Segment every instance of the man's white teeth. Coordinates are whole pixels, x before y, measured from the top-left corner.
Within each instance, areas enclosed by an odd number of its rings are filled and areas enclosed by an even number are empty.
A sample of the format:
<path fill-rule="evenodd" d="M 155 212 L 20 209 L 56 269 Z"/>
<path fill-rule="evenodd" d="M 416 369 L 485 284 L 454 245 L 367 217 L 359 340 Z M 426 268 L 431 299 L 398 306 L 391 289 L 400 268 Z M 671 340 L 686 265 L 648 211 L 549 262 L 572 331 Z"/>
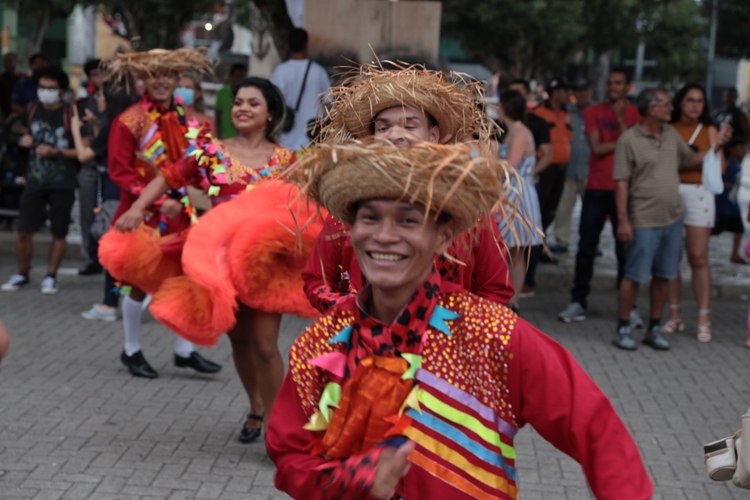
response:
<path fill-rule="evenodd" d="M 394 254 L 372 253 L 371 252 L 372 258 L 375 260 L 386 261 L 398 261 L 403 259 L 403 256 Z"/>

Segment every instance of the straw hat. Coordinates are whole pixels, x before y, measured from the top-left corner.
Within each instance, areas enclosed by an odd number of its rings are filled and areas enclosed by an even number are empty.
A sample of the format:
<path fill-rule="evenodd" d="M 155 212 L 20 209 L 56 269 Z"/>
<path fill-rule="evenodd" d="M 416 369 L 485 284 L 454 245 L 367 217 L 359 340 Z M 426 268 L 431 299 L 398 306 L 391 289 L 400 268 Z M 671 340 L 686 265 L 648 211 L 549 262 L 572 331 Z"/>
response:
<path fill-rule="evenodd" d="M 396 148 L 390 142 L 368 138 L 361 141 L 352 141 L 347 144 L 323 144 L 302 156 L 292 167 L 289 176 L 311 200 L 324 207 L 334 216 L 348 225 L 354 224 L 356 202 L 376 198 L 404 200 L 422 205 L 436 216 L 442 212 L 450 215 L 457 233 L 469 229 L 482 215 L 489 214 L 501 203 L 503 192 L 503 169 L 498 162 L 466 144 L 440 145 L 425 142 L 406 148 Z"/>
<path fill-rule="evenodd" d="M 213 71 L 213 64 L 203 51 L 182 48 L 175 50 L 155 49 L 143 52 L 130 52 L 116 54 L 113 58 L 106 62 L 110 68 L 109 78 L 115 82 L 128 77 L 131 73 L 149 77 L 159 72 L 166 71 L 181 73 L 188 71 L 196 71 L 202 73 L 209 73 Z"/>
<path fill-rule="evenodd" d="M 493 132 L 493 123 L 487 119 L 482 109 L 484 90 L 481 83 L 469 80 L 468 76 L 454 72 L 448 73 L 428 70 L 422 65 L 405 66 L 397 63 L 386 63 L 398 69 L 386 69 L 379 63 L 367 64 L 351 71 L 340 86 L 331 88 L 332 101 L 327 110 L 326 125 L 322 128 L 318 141 L 322 143 L 336 143 L 351 139 L 361 139 L 372 134 L 372 123 L 377 114 L 392 107 L 405 107 L 429 113 L 437 121 L 441 134 L 439 142 L 444 144 L 462 141 L 468 136 L 476 135 L 480 141 L 488 139 Z"/>

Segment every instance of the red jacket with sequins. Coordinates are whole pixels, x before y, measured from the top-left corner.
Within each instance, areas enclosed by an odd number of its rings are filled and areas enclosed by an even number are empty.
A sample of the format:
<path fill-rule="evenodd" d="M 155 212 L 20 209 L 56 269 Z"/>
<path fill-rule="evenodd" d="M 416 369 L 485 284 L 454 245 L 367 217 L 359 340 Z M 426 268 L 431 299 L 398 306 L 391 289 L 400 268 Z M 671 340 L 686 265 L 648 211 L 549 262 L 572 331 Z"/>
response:
<path fill-rule="evenodd" d="M 608 399 L 566 349 L 511 312 L 506 307 L 456 289 L 456 285 L 442 283 L 436 304 L 417 304 L 418 309 L 439 309 L 453 313 L 453 319 L 433 324 L 422 330 L 426 337 L 416 378 L 425 395 L 420 413 L 411 413 L 416 423 L 402 433 L 418 444 L 410 459 L 412 466 L 398 486 L 394 499 L 457 500 L 472 498 L 518 499 L 513 438 L 516 430 L 528 423 L 544 438 L 579 463 L 597 500 L 648 500 L 654 492 L 637 447 Z M 323 434 L 303 429 L 318 410 L 324 388 L 335 377 L 309 360 L 332 353 L 368 349 L 404 326 L 397 320 L 390 326 L 378 323 L 360 310 L 354 294 L 341 300 L 330 312 L 307 329 L 295 342 L 289 354 L 290 368 L 272 410 L 267 437 L 268 454 L 277 467 L 275 486 L 298 500 L 369 499 L 376 464 L 383 447 L 376 447 L 347 459 L 333 460 L 311 454 L 310 445 Z M 339 340 L 343 331 L 353 332 L 348 349 Z M 412 313 L 409 328 L 420 322 Z M 426 300 L 423 294 L 413 300 Z"/>
<path fill-rule="evenodd" d="M 489 300 L 507 305 L 514 292 L 505 258 L 503 241 L 496 226 L 493 222 L 490 229 L 477 229 L 478 234 L 476 238 L 471 232 L 467 232 L 457 238 L 448 253 L 466 265 L 441 259 L 436 264 L 444 279 L 460 285 L 464 289 Z M 334 217 L 329 216 L 313 247 L 303 274 L 305 293 L 313 306 L 321 312 L 325 312 L 342 297 L 350 293 L 355 293 L 362 288 L 364 282 L 357 258 L 352 247 L 348 228 Z"/>
<path fill-rule="evenodd" d="M 139 149 L 140 143 L 155 121 L 148 111 L 149 101 L 145 98 L 128 108 L 113 121 L 108 140 L 108 174 L 110 178 L 120 189 L 120 203 L 116 212 L 113 217 L 113 223 L 133 205 L 143 191 L 147 184 L 156 177 L 155 168 L 139 157 Z M 188 227 L 190 223 L 189 218 L 184 213 L 168 221 L 167 233 L 177 232 Z M 151 217 L 147 224 L 155 227 L 160 217 Z M 152 207 L 152 212 L 157 213 L 159 209 Z"/>

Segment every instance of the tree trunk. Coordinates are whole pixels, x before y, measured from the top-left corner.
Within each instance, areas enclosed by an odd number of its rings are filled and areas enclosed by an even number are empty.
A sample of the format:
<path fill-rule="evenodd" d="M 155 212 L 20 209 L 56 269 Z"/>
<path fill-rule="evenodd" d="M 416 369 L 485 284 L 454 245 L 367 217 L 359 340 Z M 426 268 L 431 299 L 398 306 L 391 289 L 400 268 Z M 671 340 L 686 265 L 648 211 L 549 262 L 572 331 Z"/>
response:
<path fill-rule="evenodd" d="M 31 34 L 26 43 L 23 51 L 21 60 L 25 65 L 31 55 L 40 51 L 44 38 L 49 27 L 51 15 L 51 5 L 45 5 L 42 11 L 37 16 L 35 20 L 35 24 Z"/>
<path fill-rule="evenodd" d="M 282 60 L 287 60 L 289 57 L 289 36 L 294 27 L 286 7 L 286 2 L 283 0 L 252 0 L 260 11 L 268 25 L 274 44 Z"/>

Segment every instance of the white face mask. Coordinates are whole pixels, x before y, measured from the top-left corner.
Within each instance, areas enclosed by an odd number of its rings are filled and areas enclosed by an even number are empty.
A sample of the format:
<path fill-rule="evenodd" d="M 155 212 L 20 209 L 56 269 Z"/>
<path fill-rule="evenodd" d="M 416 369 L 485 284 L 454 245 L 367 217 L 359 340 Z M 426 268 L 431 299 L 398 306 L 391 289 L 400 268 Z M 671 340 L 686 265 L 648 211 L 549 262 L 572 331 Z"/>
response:
<path fill-rule="evenodd" d="M 39 101 L 43 104 L 56 104 L 60 99 L 60 91 L 56 89 L 45 89 L 41 88 L 37 90 L 37 94 Z"/>

